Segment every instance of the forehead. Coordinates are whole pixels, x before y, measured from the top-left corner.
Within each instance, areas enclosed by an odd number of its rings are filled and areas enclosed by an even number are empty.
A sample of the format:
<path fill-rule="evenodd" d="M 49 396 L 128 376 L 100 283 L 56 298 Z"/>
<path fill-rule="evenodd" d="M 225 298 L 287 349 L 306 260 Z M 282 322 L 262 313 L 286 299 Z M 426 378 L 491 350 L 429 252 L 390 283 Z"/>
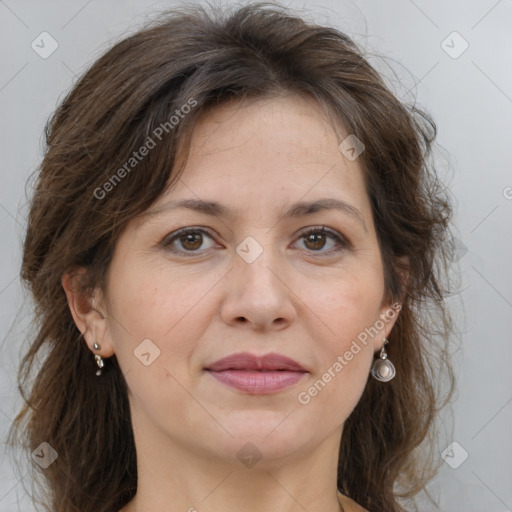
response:
<path fill-rule="evenodd" d="M 310 98 L 293 95 L 283 97 L 231 102 L 212 109 L 201 117 L 194 128 L 185 167 L 178 179 L 172 176 L 168 186 L 150 208 L 132 220 L 132 227 L 136 228 L 151 221 L 177 214 L 209 215 L 218 218 L 228 225 L 234 222 L 242 222 L 272 226 L 282 220 L 306 217 L 320 211 L 336 212 L 371 236 L 374 230 L 370 201 L 366 191 L 362 168 L 358 162 L 347 160 L 339 149 L 339 144 L 348 135 L 343 126 L 333 124 L 319 104 Z"/>
<path fill-rule="evenodd" d="M 280 156 L 283 160 L 288 155 L 295 159 L 299 154 L 317 160 L 334 141 L 336 153 L 339 141 L 348 135 L 346 129 L 339 123 L 333 123 L 318 101 L 305 95 L 287 94 L 282 96 L 229 101 L 206 112 L 198 121 L 193 133 L 190 154 L 195 156 L 238 148 L 245 151 L 256 150 L 261 146 L 273 157 Z"/>
<path fill-rule="evenodd" d="M 340 126 L 333 125 L 319 103 L 310 98 L 297 95 L 287 95 L 282 97 L 232 101 L 210 110 L 201 117 L 193 131 L 187 163 L 179 180 L 159 198 L 150 210 L 154 211 L 179 200 L 214 201 L 226 205 L 225 210 L 235 211 L 251 215 L 269 213 L 300 201 L 309 202 L 323 198 L 329 198 L 344 202 L 361 212 L 361 217 L 367 217 L 369 206 L 362 169 L 358 162 L 346 159 L 339 149 L 340 142 L 349 134 Z"/>

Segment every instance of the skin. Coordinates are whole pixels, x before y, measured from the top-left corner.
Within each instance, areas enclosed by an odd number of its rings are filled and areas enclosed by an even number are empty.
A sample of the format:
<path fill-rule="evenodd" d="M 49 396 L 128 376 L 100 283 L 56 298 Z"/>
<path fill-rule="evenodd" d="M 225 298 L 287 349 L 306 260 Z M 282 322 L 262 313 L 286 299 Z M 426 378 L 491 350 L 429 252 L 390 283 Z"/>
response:
<path fill-rule="evenodd" d="M 361 397 L 375 354 L 391 331 L 398 313 L 364 346 L 308 404 L 299 403 L 298 394 L 309 389 L 348 350 L 360 332 L 373 325 L 392 305 L 383 303 L 384 283 L 382 261 L 360 163 L 346 159 L 337 147 L 349 133 L 331 125 L 321 107 L 311 99 L 292 95 L 224 104 L 205 115 L 195 128 L 189 160 L 181 179 L 149 209 L 154 212 L 175 199 L 191 198 L 217 201 L 233 210 L 233 217 L 220 218 L 184 209 L 170 210 L 132 220 L 121 235 L 109 269 L 105 295 L 98 288 L 86 302 L 75 291 L 70 274 L 62 279 L 73 316 L 91 351 L 107 358 L 115 353 L 127 382 L 137 454 L 139 480 L 137 495 L 121 512 L 182 510 L 192 512 L 245 511 L 320 512 L 341 510 L 336 487 L 337 454 L 345 421 Z M 269 395 L 251 395 L 217 382 L 203 367 L 234 352 L 261 354 L 276 352 L 297 360 L 308 372 L 295 385 Z M 363 220 L 339 210 L 328 210 L 284 220 L 281 212 L 292 203 L 322 198 L 342 199 L 359 210 Z M 325 226 L 350 242 L 338 252 L 336 240 L 320 234 L 317 240 L 302 236 L 306 228 Z M 250 264 L 235 249 L 250 235 L 264 251 Z M 207 230 L 191 242 L 182 237 L 163 247 L 161 241 L 187 225 Z M 146 367 L 133 352 L 147 338 L 161 353 Z M 241 463 L 236 453 L 250 441 L 261 458 L 250 468 Z M 348 498 L 341 498 L 344 511 L 364 510 Z M 102 346 L 100 352 L 91 349 L 95 340 Z"/>

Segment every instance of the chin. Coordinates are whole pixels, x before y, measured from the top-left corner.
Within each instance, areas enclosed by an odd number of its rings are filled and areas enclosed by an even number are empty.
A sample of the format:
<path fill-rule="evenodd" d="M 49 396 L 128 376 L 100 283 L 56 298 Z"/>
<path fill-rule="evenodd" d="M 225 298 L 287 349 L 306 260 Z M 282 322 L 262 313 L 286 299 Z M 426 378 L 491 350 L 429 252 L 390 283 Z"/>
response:
<path fill-rule="evenodd" d="M 209 450 L 215 449 L 221 457 L 228 456 L 232 462 L 234 456 L 243 463 L 244 457 L 260 458 L 257 464 L 260 468 L 284 458 L 292 456 L 304 450 L 314 442 L 313 435 L 315 431 L 309 426 L 299 424 L 294 417 L 295 413 L 281 411 L 277 412 L 265 410 L 253 411 L 231 412 L 224 420 L 218 418 L 219 423 L 232 435 L 230 436 L 224 431 L 216 436 L 217 440 L 209 445 Z M 212 441 L 212 436 L 204 435 Z"/>

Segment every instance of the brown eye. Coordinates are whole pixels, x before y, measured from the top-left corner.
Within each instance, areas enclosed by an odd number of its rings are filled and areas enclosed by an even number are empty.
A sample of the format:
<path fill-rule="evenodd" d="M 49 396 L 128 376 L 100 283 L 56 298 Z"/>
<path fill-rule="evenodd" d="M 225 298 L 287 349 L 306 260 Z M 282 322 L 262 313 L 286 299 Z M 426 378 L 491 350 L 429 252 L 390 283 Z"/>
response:
<path fill-rule="evenodd" d="M 186 233 L 188 234 L 180 235 L 179 239 L 182 245 L 185 249 L 193 251 L 199 249 L 202 244 L 202 235 L 198 233 Z"/>
<path fill-rule="evenodd" d="M 209 249 L 213 246 L 213 241 L 211 235 L 202 229 L 196 228 L 185 228 L 166 237 L 162 243 L 162 247 L 171 252 L 194 256 L 202 253 Z M 209 246 L 204 247 L 208 240 L 212 241 Z"/>
<path fill-rule="evenodd" d="M 304 237 L 305 245 L 309 248 L 313 250 L 318 250 L 322 249 L 325 245 L 327 236 L 323 233 L 316 232 L 307 235 Z"/>
<path fill-rule="evenodd" d="M 350 246 L 349 242 L 342 236 L 333 231 L 328 230 L 324 227 L 317 227 L 308 230 L 307 232 L 301 234 L 299 240 L 303 241 L 305 248 L 310 252 L 317 252 L 322 255 L 325 254 L 327 255 L 338 252 L 347 248 Z M 331 243 L 331 247 L 328 247 L 327 250 L 322 250 Z"/>
<path fill-rule="evenodd" d="M 162 247 L 171 252 L 184 255 L 194 256 L 202 254 L 213 247 L 213 237 L 204 229 L 189 227 L 180 230 L 167 236 L 162 243 Z M 298 240 L 304 243 L 304 250 L 311 253 L 318 253 L 318 255 L 330 255 L 351 247 L 350 243 L 341 235 L 324 227 L 314 227 L 301 234 Z M 204 246 L 210 240 L 210 245 Z"/>

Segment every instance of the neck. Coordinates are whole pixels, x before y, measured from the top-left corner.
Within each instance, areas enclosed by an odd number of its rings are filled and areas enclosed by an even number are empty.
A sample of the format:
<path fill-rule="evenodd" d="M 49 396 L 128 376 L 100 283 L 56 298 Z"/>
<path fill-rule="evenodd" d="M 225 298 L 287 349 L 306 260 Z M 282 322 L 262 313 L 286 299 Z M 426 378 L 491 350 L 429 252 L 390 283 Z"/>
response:
<path fill-rule="evenodd" d="M 337 489 L 337 457 L 342 430 L 337 430 L 323 443 L 312 451 L 303 450 L 299 453 L 290 454 L 275 460 L 268 454 L 264 454 L 253 466 L 247 467 L 236 457 L 236 452 L 221 460 L 213 450 L 195 450 L 184 443 L 175 441 L 155 427 L 149 436 L 147 424 L 139 430 L 134 421 L 134 433 L 137 450 L 137 470 L 138 474 L 137 495 L 119 512 L 167 512 L 171 510 L 181 510 L 189 512 L 224 512 L 228 510 L 243 510 L 247 512 L 266 512 L 273 509 L 282 512 L 349 512 L 341 503 Z M 145 436 L 139 436 L 138 431 L 144 432 Z"/>

